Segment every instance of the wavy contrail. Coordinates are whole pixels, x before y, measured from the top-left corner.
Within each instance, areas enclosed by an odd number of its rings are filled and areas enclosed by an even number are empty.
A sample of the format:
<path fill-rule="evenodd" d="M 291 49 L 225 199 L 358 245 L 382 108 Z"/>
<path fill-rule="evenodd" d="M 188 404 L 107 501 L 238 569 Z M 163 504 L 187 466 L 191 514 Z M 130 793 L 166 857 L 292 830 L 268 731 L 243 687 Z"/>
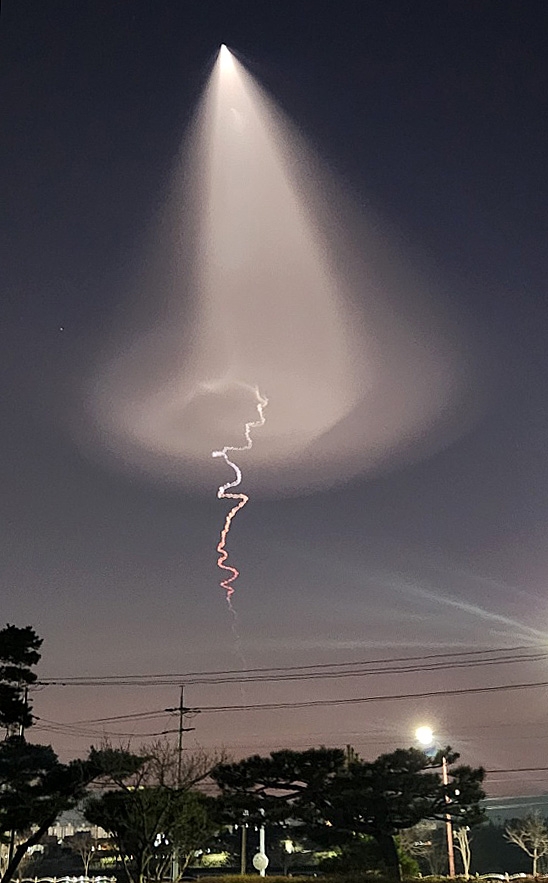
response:
<path fill-rule="evenodd" d="M 230 489 L 241 485 L 242 476 L 241 469 L 228 457 L 228 452 L 246 451 L 252 448 L 251 429 L 265 425 L 264 409 L 268 403 L 268 399 L 262 396 L 257 388 L 255 388 L 257 403 L 258 420 L 245 423 L 245 434 L 246 444 L 242 446 L 226 446 L 221 450 L 212 452 L 212 457 L 223 457 L 227 464 L 234 470 L 235 479 L 219 487 L 217 494 L 218 498 L 238 500 L 238 502 L 227 514 L 217 547 L 219 555 L 217 566 L 231 574 L 221 581 L 220 586 L 225 590 L 228 606 L 232 609 L 231 598 L 234 592 L 233 584 L 239 575 L 238 569 L 226 563 L 228 556 L 226 548 L 226 542 L 233 518 L 239 510 L 243 508 L 250 498 L 245 493 L 226 493 Z"/>

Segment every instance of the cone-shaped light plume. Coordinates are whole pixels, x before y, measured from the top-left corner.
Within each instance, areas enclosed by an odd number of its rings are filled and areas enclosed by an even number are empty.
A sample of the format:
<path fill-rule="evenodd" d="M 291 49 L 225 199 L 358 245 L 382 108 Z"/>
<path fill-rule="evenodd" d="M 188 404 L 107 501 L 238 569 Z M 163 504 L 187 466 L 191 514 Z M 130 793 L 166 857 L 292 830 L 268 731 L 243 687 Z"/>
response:
<path fill-rule="evenodd" d="M 270 400 L 268 425 L 262 431 L 260 457 L 280 459 L 293 456 L 347 414 L 359 397 L 351 359 L 351 336 L 340 307 L 336 281 L 331 275 L 319 239 L 283 157 L 284 137 L 266 101 L 238 62 L 233 59 L 230 77 L 225 77 L 223 56 L 211 82 L 202 144 L 206 160 L 202 201 L 203 208 L 201 229 L 205 250 L 200 263 L 204 317 L 195 354 L 200 373 L 230 394 L 230 385 L 243 382 L 265 391 Z"/>
<path fill-rule="evenodd" d="M 112 447 L 127 461 L 209 490 L 222 473 L 222 463 L 212 463 L 210 452 L 224 445 L 241 445 L 243 425 L 254 419 L 257 387 L 269 399 L 268 419 L 254 448 L 245 452 L 246 487 L 291 493 L 315 485 L 327 485 L 385 461 L 445 418 L 458 390 L 454 375 L 464 372 L 432 319 L 431 305 L 421 314 L 420 300 L 395 295 L 393 274 L 384 277 L 379 245 L 363 227 L 350 247 L 341 233 L 349 222 L 344 204 L 298 136 L 228 49 L 222 45 L 201 106 L 191 156 L 173 191 L 173 203 L 165 229 L 172 253 L 169 297 L 164 296 L 159 283 L 150 286 L 150 296 L 169 304 L 165 317 L 112 360 L 99 382 L 100 393 L 95 399 L 95 414 Z M 192 305 L 181 295 L 191 284 Z M 190 246 L 187 231 L 195 231 Z"/>
<path fill-rule="evenodd" d="M 232 55 L 229 50 L 225 44 L 221 44 L 218 57 L 219 61 L 220 69 L 222 73 L 227 73 L 233 70 L 234 68 Z"/>

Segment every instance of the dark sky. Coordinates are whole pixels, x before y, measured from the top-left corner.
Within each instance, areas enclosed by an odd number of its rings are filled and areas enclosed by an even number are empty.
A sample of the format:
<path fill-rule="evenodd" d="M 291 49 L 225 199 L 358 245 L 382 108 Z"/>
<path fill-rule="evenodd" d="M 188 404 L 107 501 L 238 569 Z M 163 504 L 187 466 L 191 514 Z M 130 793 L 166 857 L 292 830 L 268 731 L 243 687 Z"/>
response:
<path fill-rule="evenodd" d="M 545 2 L 485 0 L 320 2 L 316 0 L 76 0 L 3 0 L 1 19 L 0 249 L 2 298 L 0 410 L 3 621 L 33 625 L 44 638 L 42 677 L 142 674 L 336 663 L 510 647 L 544 648 L 548 610 L 547 304 L 547 196 L 548 40 Z M 241 569 L 236 636 L 216 577 L 215 550 L 222 512 L 213 487 L 209 499 L 114 470 L 84 454 L 66 431 L 74 385 L 103 339 L 110 337 L 152 223 L 163 203 L 179 145 L 221 42 L 228 44 L 298 126 L 364 212 L 372 207 L 449 297 L 484 352 L 478 379 L 486 401 L 475 424 L 450 446 L 416 463 L 322 493 L 287 500 L 250 502 L 230 540 Z M 545 766 L 546 688 L 290 710 L 201 714 L 187 743 L 224 746 L 236 754 L 279 747 L 351 743 L 367 757 L 412 741 L 414 726 L 427 721 L 470 762 L 501 769 Z M 194 706 L 270 703 L 414 693 L 548 680 L 548 658 L 477 668 L 263 685 L 188 686 L 186 701 Z M 38 717 L 64 724 L 175 705 L 177 687 L 49 687 L 33 698 Z M 492 775 L 489 793 L 502 795 L 546 788 L 548 773 Z M 35 730 L 66 756 L 86 750 L 91 735 L 61 728 Z M 167 727 L 164 719 L 106 725 L 109 732 L 149 733 Z"/>

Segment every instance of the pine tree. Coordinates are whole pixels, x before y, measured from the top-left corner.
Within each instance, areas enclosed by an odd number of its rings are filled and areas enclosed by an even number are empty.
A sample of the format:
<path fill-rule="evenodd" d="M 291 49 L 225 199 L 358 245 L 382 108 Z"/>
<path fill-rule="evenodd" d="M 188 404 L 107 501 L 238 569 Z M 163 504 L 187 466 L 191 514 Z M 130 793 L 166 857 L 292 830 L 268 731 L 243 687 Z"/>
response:
<path fill-rule="evenodd" d="M 39 651 L 42 641 L 31 626 L 19 627 L 7 624 L 0 632 L 0 726 L 6 730 L 6 736 L 11 737 L 21 733 L 32 725 L 31 707 L 28 701 L 28 689 L 37 681 L 37 676 L 32 669 L 39 661 L 41 657 Z"/>

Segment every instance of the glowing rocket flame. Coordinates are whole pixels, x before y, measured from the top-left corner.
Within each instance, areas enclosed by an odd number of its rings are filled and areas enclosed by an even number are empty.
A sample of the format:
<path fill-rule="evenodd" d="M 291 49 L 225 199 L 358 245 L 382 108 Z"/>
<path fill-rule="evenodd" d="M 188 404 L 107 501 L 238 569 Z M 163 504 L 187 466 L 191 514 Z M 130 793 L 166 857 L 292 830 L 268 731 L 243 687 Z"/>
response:
<path fill-rule="evenodd" d="M 233 584 L 240 574 L 236 567 L 226 564 L 228 553 L 226 549 L 226 542 L 233 518 L 239 510 L 243 508 L 250 498 L 245 493 L 226 493 L 230 489 L 241 485 L 242 475 L 240 468 L 229 458 L 228 453 L 234 451 L 238 452 L 251 449 L 253 444 L 251 434 L 252 429 L 263 426 L 265 422 L 264 409 L 268 405 L 268 400 L 260 394 L 259 389 L 255 388 L 257 403 L 258 420 L 245 423 L 245 436 L 246 444 L 242 446 L 226 446 L 221 450 L 212 452 L 212 457 L 223 457 L 226 463 L 234 470 L 235 476 L 234 480 L 219 487 L 217 494 L 219 499 L 227 499 L 238 500 L 238 502 L 227 514 L 217 547 L 219 557 L 217 561 L 218 567 L 231 574 L 221 581 L 220 585 L 225 591 L 228 605 L 232 610 L 231 598 L 234 592 Z"/>

